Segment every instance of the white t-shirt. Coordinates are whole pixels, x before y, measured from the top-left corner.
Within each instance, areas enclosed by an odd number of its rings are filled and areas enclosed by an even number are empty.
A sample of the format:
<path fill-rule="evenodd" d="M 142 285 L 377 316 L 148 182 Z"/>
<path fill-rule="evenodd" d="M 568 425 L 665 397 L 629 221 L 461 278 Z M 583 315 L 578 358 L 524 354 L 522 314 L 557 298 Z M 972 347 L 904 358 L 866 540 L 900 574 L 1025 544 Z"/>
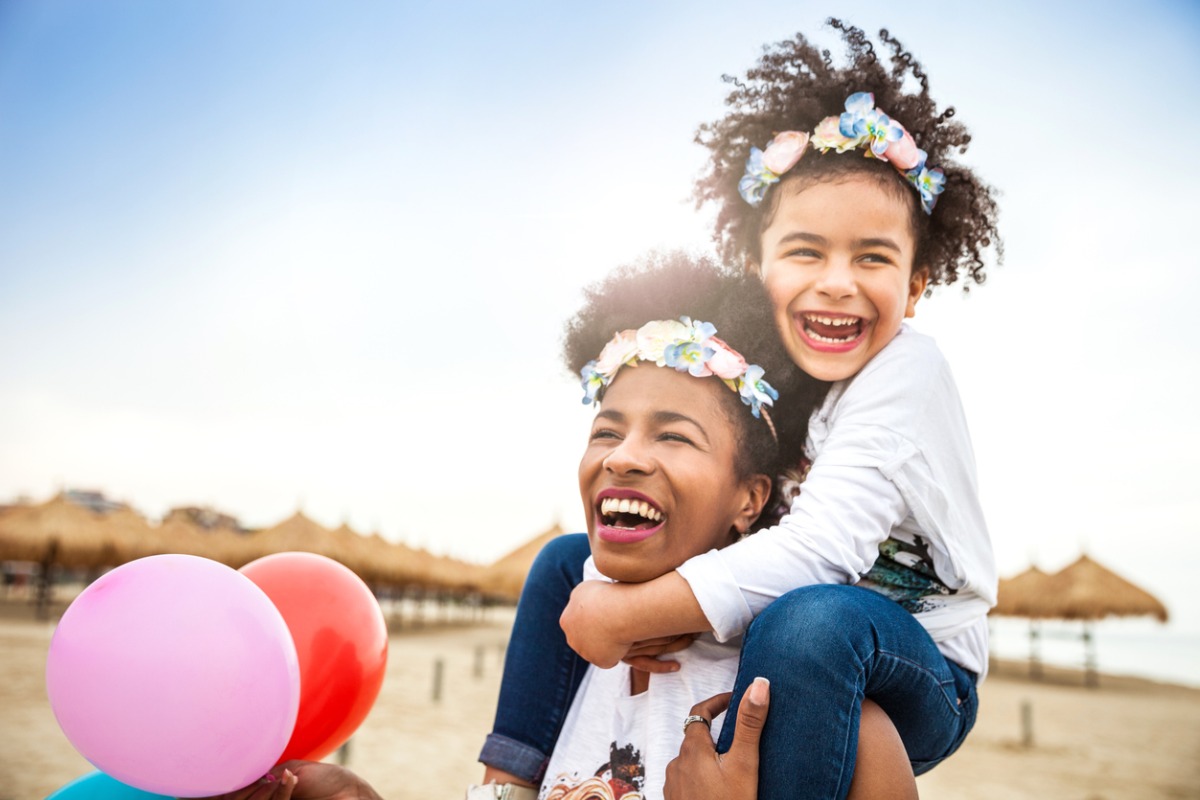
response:
<path fill-rule="evenodd" d="M 622 663 L 608 670 L 589 666 L 572 704 L 547 767 L 538 800 L 655 800 L 662 797 L 666 765 L 678 755 L 683 738 L 682 723 L 696 703 L 732 688 L 739 661 L 740 639 L 723 644 L 708 635 L 700 637 L 687 649 L 670 655 L 682 664 L 678 672 L 650 675 L 648 690 L 635 696 L 630 694 L 630 668 Z M 722 713 L 712 724 L 712 736 L 715 743 L 725 717 Z"/>
<path fill-rule="evenodd" d="M 806 449 L 813 462 L 803 488 L 780 523 L 724 548 L 694 557 L 680 567 L 719 640 L 741 635 L 755 615 L 785 592 L 805 585 L 859 582 L 904 604 L 927 630 L 945 656 L 982 677 L 986 673 L 988 648 L 987 611 L 995 604 L 997 580 L 993 552 L 978 497 L 973 450 L 958 393 L 948 365 L 932 339 L 904 325 L 896 337 L 853 378 L 833 384 L 824 404 L 812 416 Z"/>

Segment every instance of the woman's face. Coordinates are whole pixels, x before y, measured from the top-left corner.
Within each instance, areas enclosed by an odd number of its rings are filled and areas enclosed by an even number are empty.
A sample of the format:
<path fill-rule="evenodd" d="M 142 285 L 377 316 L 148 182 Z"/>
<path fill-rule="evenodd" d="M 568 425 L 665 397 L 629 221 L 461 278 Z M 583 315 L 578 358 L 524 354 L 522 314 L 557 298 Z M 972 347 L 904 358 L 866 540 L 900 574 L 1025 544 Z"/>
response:
<path fill-rule="evenodd" d="M 914 315 L 916 304 L 926 288 L 927 272 L 913 269 L 916 243 L 910 226 L 911 199 L 882 189 L 876 178 L 861 175 L 797 186 L 784 184 L 776 213 L 761 236 L 762 258 L 760 272 L 771 299 L 782 340 L 794 362 L 812 377 L 827 381 L 844 380 L 858 373 L 898 332 L 904 319 Z"/>
<path fill-rule="evenodd" d="M 579 467 L 579 485 L 587 517 L 590 546 L 598 568 L 608 577 L 625 582 L 641 582 L 666 574 L 693 556 L 728 544 L 756 519 L 769 494 L 770 480 L 761 475 L 739 480 L 735 466 L 738 445 L 735 426 L 718 393 L 731 391 L 715 379 L 699 378 L 648 363 L 622 368 L 604 396 Z"/>

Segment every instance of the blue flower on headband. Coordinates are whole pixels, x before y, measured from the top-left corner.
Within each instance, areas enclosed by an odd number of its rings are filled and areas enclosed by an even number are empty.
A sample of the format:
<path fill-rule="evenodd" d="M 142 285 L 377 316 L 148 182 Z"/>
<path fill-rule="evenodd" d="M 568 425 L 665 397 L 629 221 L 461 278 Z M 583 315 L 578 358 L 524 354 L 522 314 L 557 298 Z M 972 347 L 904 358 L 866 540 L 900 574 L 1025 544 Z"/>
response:
<path fill-rule="evenodd" d="M 779 176 L 764 166 L 763 161 L 763 151 L 756 147 L 751 147 L 750 154 L 746 163 L 745 175 L 741 179 L 738 186 L 739 193 L 748 204 L 755 207 L 761 203 L 768 187 L 780 180 Z"/>
<path fill-rule="evenodd" d="M 695 340 L 701 344 L 705 344 L 711 337 L 715 336 L 717 329 L 712 323 L 700 321 L 693 321 L 690 317 L 684 316 L 680 318 L 683 323 L 691 326 L 695 336 Z"/>
<path fill-rule="evenodd" d="M 690 341 L 671 344 L 665 348 L 664 353 L 666 365 L 680 371 L 686 371 L 693 376 L 702 377 L 712 374 L 706 363 L 716 353 L 712 347 L 705 347 L 699 343 Z"/>
<path fill-rule="evenodd" d="M 930 215 L 937 202 L 937 196 L 943 192 L 945 184 L 945 177 L 943 171 L 939 168 L 928 169 L 926 165 L 926 155 L 924 151 L 919 151 L 920 161 L 914 168 L 905 172 L 905 177 L 919 193 L 921 199 L 922 209 Z"/>
<path fill-rule="evenodd" d="M 739 393 L 744 403 L 750 407 L 754 417 L 759 418 L 761 406 L 765 405 L 771 406 L 778 397 L 778 392 L 768 383 L 763 378 L 765 372 L 761 366 L 755 365 L 750 365 L 739 383 Z"/>
<path fill-rule="evenodd" d="M 863 123 L 871 151 L 875 156 L 881 156 L 892 142 L 900 141 L 904 134 L 903 127 L 888 117 L 884 112 L 876 110 L 866 117 Z"/>
<path fill-rule="evenodd" d="M 582 387 L 585 393 L 582 402 L 586 405 L 594 402 L 599 391 L 605 386 L 606 382 L 604 376 L 596 370 L 597 360 L 591 360 L 581 369 Z"/>
<path fill-rule="evenodd" d="M 848 138 L 855 139 L 866 133 L 865 129 L 858 129 L 858 124 L 864 121 L 868 115 L 874 111 L 874 94 L 869 92 L 858 92 L 849 96 L 845 103 L 846 112 L 840 115 L 839 126 L 842 135 Z"/>

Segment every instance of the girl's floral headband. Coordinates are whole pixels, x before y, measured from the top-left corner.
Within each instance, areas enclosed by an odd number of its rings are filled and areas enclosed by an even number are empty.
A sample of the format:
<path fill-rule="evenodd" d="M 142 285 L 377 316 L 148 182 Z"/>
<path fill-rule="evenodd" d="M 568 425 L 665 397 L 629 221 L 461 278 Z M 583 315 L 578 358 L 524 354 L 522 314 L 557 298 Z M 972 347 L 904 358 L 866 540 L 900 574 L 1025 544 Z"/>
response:
<path fill-rule="evenodd" d="M 858 91 L 845 101 L 845 114 L 823 118 L 812 134 L 790 131 L 778 133 L 763 151 L 752 146 L 744 176 L 739 183 L 739 191 L 746 203 L 756 207 L 761 203 L 768 188 L 799 162 L 810 144 L 823 153 L 834 148 L 839 154 L 865 145 L 865 155 L 891 163 L 917 191 L 925 214 L 931 214 L 939 195 L 944 189 L 945 178 L 940 168 L 927 169 L 926 164 L 927 153 L 916 146 L 912 137 L 902 125 L 874 106 L 874 94 Z"/>
<path fill-rule="evenodd" d="M 629 329 L 618 332 L 605 346 L 597 359 L 588 362 L 581 370 L 584 404 L 595 403 L 603 389 L 611 384 L 620 368 L 641 361 L 653 362 L 658 367 L 668 366 L 696 377 L 716 376 L 739 395 L 742 402 L 749 407 L 754 417 L 764 419 L 775 438 L 775 429 L 766 410 L 778 397 L 778 392 L 763 379 L 764 369 L 757 365 L 748 365 L 744 357 L 715 336 L 716 328 L 710 323 L 695 321 L 684 315 L 678 320 L 660 320 L 648 322 L 637 330 Z"/>

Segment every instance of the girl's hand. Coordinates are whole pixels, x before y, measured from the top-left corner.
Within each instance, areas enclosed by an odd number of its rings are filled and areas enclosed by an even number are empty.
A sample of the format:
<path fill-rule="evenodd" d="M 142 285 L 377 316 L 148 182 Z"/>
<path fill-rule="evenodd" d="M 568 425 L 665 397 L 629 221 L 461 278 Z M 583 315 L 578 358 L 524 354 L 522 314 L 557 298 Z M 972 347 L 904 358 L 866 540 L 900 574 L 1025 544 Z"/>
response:
<path fill-rule="evenodd" d="M 625 608 L 622 602 L 622 586 L 596 580 L 587 580 L 582 582 L 572 591 L 570 599 L 560 618 L 560 623 L 569 645 L 585 660 L 602 668 L 611 668 L 628 655 L 634 644 L 633 639 L 624 637 L 619 630 L 620 623 L 634 616 L 634 610 Z"/>
<path fill-rule="evenodd" d="M 733 742 L 728 754 L 717 754 L 708 727 L 699 723 L 689 725 L 678 757 L 667 764 L 664 800 L 757 800 L 759 740 L 769 706 L 769 684 L 764 678 L 756 678 L 744 695 L 739 706 Z M 710 721 L 728 707 L 732 693 L 725 693 L 701 702 L 692 708 L 691 714 L 701 716 Z"/>
<path fill-rule="evenodd" d="M 623 661 L 634 669 L 649 673 L 669 673 L 679 671 L 680 665 L 676 661 L 668 659 L 664 660 L 660 656 L 680 651 L 691 645 L 697 634 L 685 634 L 678 636 L 669 636 L 635 643 L 629 651 Z"/>

